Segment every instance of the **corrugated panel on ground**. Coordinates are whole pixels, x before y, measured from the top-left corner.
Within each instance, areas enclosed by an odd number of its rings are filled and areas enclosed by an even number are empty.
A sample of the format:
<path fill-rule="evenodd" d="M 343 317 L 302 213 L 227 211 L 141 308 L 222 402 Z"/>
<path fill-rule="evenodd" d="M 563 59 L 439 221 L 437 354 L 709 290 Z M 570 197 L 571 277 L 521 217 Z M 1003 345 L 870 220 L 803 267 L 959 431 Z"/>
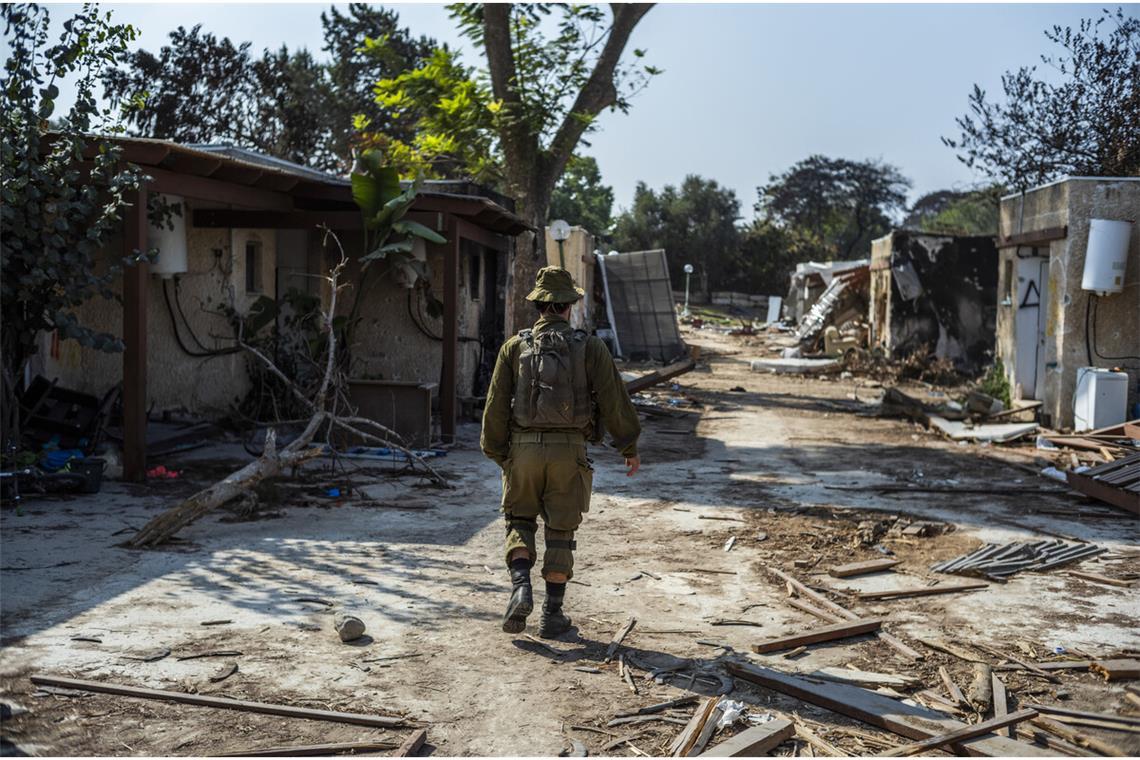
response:
<path fill-rule="evenodd" d="M 608 311 L 617 339 L 618 354 L 634 361 L 654 360 L 668 362 L 683 354 L 686 349 L 680 336 L 664 249 L 638 252 L 622 253 L 598 257 L 604 280 Z"/>

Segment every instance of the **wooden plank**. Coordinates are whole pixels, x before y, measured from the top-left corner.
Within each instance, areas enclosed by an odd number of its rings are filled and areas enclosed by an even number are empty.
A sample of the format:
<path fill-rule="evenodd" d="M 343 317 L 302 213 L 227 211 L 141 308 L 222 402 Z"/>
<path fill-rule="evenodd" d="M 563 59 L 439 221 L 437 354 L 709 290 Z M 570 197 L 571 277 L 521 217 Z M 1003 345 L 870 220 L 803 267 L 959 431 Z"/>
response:
<path fill-rule="evenodd" d="M 699 755 L 705 748 L 712 737 L 718 729 L 717 725 L 723 714 L 723 710 L 718 706 L 714 705 L 713 709 L 705 720 L 701 730 L 696 740 L 685 754 L 687 756 Z"/>
<path fill-rule="evenodd" d="M 900 564 L 902 560 L 885 558 L 845 564 L 830 568 L 829 574 L 834 577 L 841 578 L 852 577 L 882 571 Z"/>
<path fill-rule="evenodd" d="M 1081 579 L 1092 581 L 1109 585 L 1126 588 L 1130 588 L 1134 585 L 1134 581 L 1112 578 L 1100 574 L 1074 570 L 1067 572 L 1067 575 Z"/>
<path fill-rule="evenodd" d="M 916 661 L 923 661 L 926 657 L 891 634 L 884 631 L 879 631 L 877 635 L 879 639 L 891 646 L 901 654 L 909 659 Z"/>
<path fill-rule="evenodd" d="M 427 734 L 426 729 L 418 729 L 407 738 L 393 754 L 392 756 L 399 757 L 406 757 L 411 756 L 417 752 L 423 745 L 426 739 Z"/>
<path fill-rule="evenodd" d="M 1055 683 L 1061 683 L 1060 678 L 1045 671 L 1012 655 L 1005 654 L 1001 651 L 984 644 L 974 643 L 974 646 L 995 656 L 1007 659 L 1018 664 L 1028 671 L 1048 680 Z"/>
<path fill-rule="evenodd" d="M 626 383 L 627 392 L 631 395 L 695 369 L 695 361 L 691 358 L 686 358 L 655 371 L 645 374 Z"/>
<path fill-rule="evenodd" d="M 814 733 L 805 725 L 801 722 L 796 722 L 796 736 L 811 746 L 820 750 L 828 756 L 837 757 L 846 757 L 847 753 L 841 751 L 825 741 Z"/>
<path fill-rule="evenodd" d="M 1003 681 L 996 673 L 991 673 L 991 679 L 993 698 L 993 709 L 995 717 L 1000 717 L 1008 714 L 1008 693 Z M 1004 728 L 1002 732 L 1006 734 L 1011 738 L 1015 738 L 1016 729 L 1012 726 Z"/>
<path fill-rule="evenodd" d="M 1026 246 L 1035 246 L 1039 244 L 1061 239 L 1067 237 L 1068 227 L 1064 226 L 1045 228 L 1039 230 L 1021 233 L 998 238 L 997 249 Z"/>
<path fill-rule="evenodd" d="M 637 623 L 637 619 L 631 615 L 622 628 L 615 633 L 609 645 L 604 661 L 604 663 L 609 663 L 613 657 L 621 643 Z"/>
<path fill-rule="evenodd" d="M 773 639 L 752 645 L 753 652 L 760 654 L 794 648 L 798 646 L 818 643 L 851 637 L 880 630 L 883 619 L 874 618 L 851 621 L 845 621 L 809 631 Z"/>
<path fill-rule="evenodd" d="M 842 622 L 849 619 L 844 618 L 814 606 L 802 600 L 794 598 L 789 598 L 786 600 L 789 605 L 823 620 L 834 623 Z"/>
<path fill-rule="evenodd" d="M 382 728 L 391 728 L 407 725 L 404 718 L 339 712 L 240 700 L 179 692 L 152 689 L 94 681 L 53 676 L 34 675 L 29 679 L 35 685 L 109 694 L 130 697 L 168 701 L 199 706 L 275 715 L 285 717 L 354 724 Z"/>
<path fill-rule="evenodd" d="M 1065 661 L 1043 662 L 1032 663 L 1039 669 L 1045 671 L 1068 670 L 1087 670 L 1093 665 L 1094 661 L 1088 660 L 1081 660 L 1079 661 Z M 994 670 L 1010 671 L 1011 670 L 1025 670 L 1021 665 L 1012 664 L 994 666 Z"/>
<path fill-rule="evenodd" d="M 704 703 L 698 707 L 689 721 L 671 744 L 669 748 L 669 755 L 675 757 L 687 755 L 710 714 L 715 708 L 719 700 L 719 697 L 711 697 L 706 699 Z"/>
<path fill-rule="evenodd" d="M 699 757 L 755 757 L 765 755 L 792 737 L 795 732 L 795 727 L 790 721 L 783 719 L 775 719 L 770 722 L 748 728 L 725 741 L 720 743 L 701 754 Z"/>
<path fill-rule="evenodd" d="M 970 709 L 970 704 L 961 690 L 953 680 L 948 671 L 944 666 L 939 666 L 938 671 L 939 675 L 944 685 L 951 700 L 964 709 Z"/>
<path fill-rule="evenodd" d="M 1032 719 L 1031 723 L 1057 736 L 1078 746 L 1087 748 L 1102 755 L 1117 757 L 1131 756 L 1123 750 L 1109 743 L 1075 730 L 1042 716 Z"/>
<path fill-rule="evenodd" d="M 671 700 L 644 707 L 638 709 L 619 712 L 614 715 L 615 718 L 621 718 L 652 714 L 666 710 L 691 704 L 699 700 L 699 696 L 694 694 L 681 697 Z"/>
<path fill-rule="evenodd" d="M 345 753 L 368 752 L 380 750 L 395 749 L 398 745 L 393 741 L 379 740 L 381 741 L 362 741 L 309 745 L 284 746 L 271 748 L 223 753 L 218 756 L 227 757 L 283 757 L 296 756 L 325 756 Z"/>
<path fill-rule="evenodd" d="M 1104 677 L 1106 681 L 1135 679 L 1140 678 L 1140 660 L 1134 659 L 1113 659 L 1094 662 L 1090 664 L 1090 670 Z"/>
<path fill-rule="evenodd" d="M 906 704 L 862 688 L 834 683 L 816 684 L 782 672 L 745 663 L 729 663 L 725 665 L 733 676 L 740 678 L 915 740 L 930 738 L 964 727 L 963 723 L 936 711 Z M 956 742 L 953 746 L 956 752 L 976 756 L 1047 756 L 1051 753 L 1044 748 L 1018 742 L 1002 736 L 986 735 Z"/>
<path fill-rule="evenodd" d="M 1075 710 L 1051 705 L 1032 704 L 1027 706 L 1051 716 L 1063 716 L 1119 723 L 1140 728 L 1140 717 L 1126 716 L 1103 713 L 1099 713 Z"/>
<path fill-rule="evenodd" d="M 768 568 L 769 572 L 783 580 L 801 595 L 813 600 L 826 609 L 844 619 L 851 620 L 859 618 L 856 614 L 831 601 L 821 594 L 811 589 L 793 577 L 775 568 Z"/>
<path fill-rule="evenodd" d="M 916 587 L 870 592 L 862 592 L 858 595 L 861 600 L 895 599 L 911 597 L 935 595 L 971 591 L 984 589 L 989 587 L 988 583 L 980 582 L 952 585 L 942 585 L 926 587 Z"/>
<path fill-rule="evenodd" d="M 973 725 L 969 725 L 940 735 L 901 746 L 881 754 L 882 757 L 897 757 L 913 755 L 925 751 L 936 749 L 945 745 L 980 736 L 1000 728 L 1004 728 L 1037 716 L 1037 712 L 1032 709 L 1024 709 L 1013 713 L 993 718 Z"/>
<path fill-rule="evenodd" d="M 912 676 L 904 676 L 834 667 L 825 667 L 810 673 L 808 677 L 811 677 L 872 688 L 883 686 L 906 688 L 921 686 L 921 680 Z"/>
<path fill-rule="evenodd" d="M 946 643 L 916 637 L 919 642 L 933 649 L 944 652 L 951 655 L 968 662 L 981 663 L 985 662 L 971 653 Z"/>
<path fill-rule="evenodd" d="M 1136 726 L 1109 720 L 1103 720 L 1065 715 L 1050 715 L 1050 718 L 1060 723 L 1071 724 L 1094 728 L 1140 734 L 1140 726 Z"/>
<path fill-rule="evenodd" d="M 1084 494 L 1109 504 L 1134 513 L 1140 516 L 1140 493 L 1129 491 L 1103 483 L 1084 473 L 1077 473 L 1070 470 L 1066 474 L 1067 481 L 1070 487 Z"/>

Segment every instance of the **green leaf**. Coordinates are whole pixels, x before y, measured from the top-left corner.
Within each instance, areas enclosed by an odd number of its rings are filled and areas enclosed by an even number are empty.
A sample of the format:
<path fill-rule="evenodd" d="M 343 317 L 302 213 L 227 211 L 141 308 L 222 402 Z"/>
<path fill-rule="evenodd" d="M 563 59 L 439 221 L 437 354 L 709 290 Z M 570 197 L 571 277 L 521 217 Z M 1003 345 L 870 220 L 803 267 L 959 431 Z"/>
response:
<path fill-rule="evenodd" d="M 402 234 L 413 235 L 435 244 L 443 244 L 447 242 L 446 238 L 422 224 L 411 220 L 401 220 L 396 222 L 392 226 L 393 230 Z"/>

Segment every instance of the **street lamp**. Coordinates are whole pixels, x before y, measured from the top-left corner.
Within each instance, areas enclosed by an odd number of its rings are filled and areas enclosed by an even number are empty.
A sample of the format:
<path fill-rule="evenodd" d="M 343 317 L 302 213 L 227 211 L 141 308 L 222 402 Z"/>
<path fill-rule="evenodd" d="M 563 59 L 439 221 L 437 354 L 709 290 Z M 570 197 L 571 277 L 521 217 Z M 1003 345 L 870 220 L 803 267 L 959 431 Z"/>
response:
<path fill-rule="evenodd" d="M 551 235 L 558 245 L 560 267 L 565 268 L 563 248 L 563 242 L 569 238 L 571 229 L 569 224 L 565 221 L 557 218 L 550 223 L 550 231 Z"/>
<path fill-rule="evenodd" d="M 686 317 L 690 316 L 689 307 L 690 277 L 694 270 L 693 266 L 690 264 L 685 264 L 683 268 L 685 275 L 685 301 L 682 316 Z"/>

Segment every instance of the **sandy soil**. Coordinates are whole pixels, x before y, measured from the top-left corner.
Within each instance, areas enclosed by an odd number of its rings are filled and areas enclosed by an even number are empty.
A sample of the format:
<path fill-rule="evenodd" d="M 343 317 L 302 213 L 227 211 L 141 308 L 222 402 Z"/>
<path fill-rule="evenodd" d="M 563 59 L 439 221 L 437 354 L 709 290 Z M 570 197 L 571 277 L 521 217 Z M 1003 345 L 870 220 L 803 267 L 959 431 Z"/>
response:
<path fill-rule="evenodd" d="M 272 702 L 405 717 L 428 726 L 429 750 L 441 755 L 554 755 L 576 738 L 596 754 L 633 755 L 629 745 L 602 751 L 617 735 L 630 735 L 641 752 L 661 754 L 693 708 L 669 715 L 673 721 L 605 728 L 614 713 L 691 693 L 715 694 L 724 657 L 739 656 L 796 673 L 833 665 L 913 675 L 941 692 L 936 668 L 943 664 L 965 688 L 970 665 L 916 643 L 916 638 L 985 643 L 1020 657 L 1049 658 L 1057 646 L 1080 658 L 1140 650 L 1140 599 L 1134 590 L 1079 581 L 1061 571 L 1023 575 L 980 592 L 861 604 L 851 592 L 929 583 L 931 563 L 991 542 L 1059 534 L 1098 542 L 1112 551 L 1082 566 L 1113 577 L 1140 570 L 1140 531 L 1133 518 L 1079 498 L 1035 493 L 1050 483 L 1032 475 L 1033 449 L 952 444 L 910 423 L 857 415 L 855 399 L 870 400 L 878 393 L 859 380 L 789 378 L 751 373 L 747 362 L 762 350 L 735 338 L 701 332 L 688 337 L 705 348 L 701 368 L 653 395 L 677 415 L 646 418 L 642 473 L 627 480 L 613 450 L 596 450 L 596 497 L 578 538 L 580 551 L 566 606 L 578 630 L 548 647 L 497 628 L 509 585 L 501 561 L 497 469 L 478 454 L 476 425 L 464 426 L 461 443 L 439 462 L 457 487 L 440 491 L 371 467 L 351 475 L 315 468 L 275 488 L 273 518 L 238 522 L 210 515 L 163 551 L 135 552 L 117 547 L 125 533 L 219 472 L 235 447 L 206 448 L 162 463 L 186 473 L 186 479 L 138 486 L 109 484 L 98 497 L 46 500 L 1 515 L 2 700 L 27 710 L 4 723 L 4 739 L 35 755 L 205 755 L 284 745 L 404 737 L 408 734 L 115 697 L 36 690 L 27 676 L 45 673 Z M 794 573 L 853 610 L 887 617 L 890 630 L 926 653 L 926 661 L 912 664 L 877 639 L 865 637 L 815 647 L 799 659 L 744 654 L 755 641 L 820 625 L 785 602 L 784 588 L 765 571 L 770 566 Z M 1066 670 L 1060 687 L 1013 670 L 1003 675 L 1016 698 L 1103 712 L 1129 712 L 1122 686 Z M 847 752 L 864 755 L 878 746 L 847 731 L 852 728 L 900 744 L 898 737 L 738 681 L 732 696 L 763 710 L 795 712 L 823 738 Z M 881 557 L 881 551 L 855 538 L 861 521 L 897 525 L 878 541 L 902 561 L 896 572 L 840 581 L 825 574 L 837 562 Z M 603 657 L 610 638 L 630 614 L 639 622 L 625 642 L 640 694 L 634 695 Z M 879 493 L 867 487 L 888 483 L 1027 488 L 1026 494 Z M 369 625 L 367 639 L 344 645 L 331 628 L 335 608 L 351 609 Z M 927 538 L 902 537 L 896 529 L 915 519 L 945 522 L 945 533 Z M 1137 734 L 1084 729 L 1135 754 L 1140 752 Z M 683 677 L 657 683 L 643 677 L 647 668 L 686 665 Z M 339 502 L 323 497 L 325 487 L 364 486 Z M 227 661 L 239 671 L 217 684 L 208 680 Z M 221 649 L 241 655 L 178 659 Z M 714 638 L 738 653 L 696 643 Z M 720 619 L 744 620 L 750 625 L 713 625 Z M 164 648 L 172 653 L 153 662 L 144 659 Z"/>

